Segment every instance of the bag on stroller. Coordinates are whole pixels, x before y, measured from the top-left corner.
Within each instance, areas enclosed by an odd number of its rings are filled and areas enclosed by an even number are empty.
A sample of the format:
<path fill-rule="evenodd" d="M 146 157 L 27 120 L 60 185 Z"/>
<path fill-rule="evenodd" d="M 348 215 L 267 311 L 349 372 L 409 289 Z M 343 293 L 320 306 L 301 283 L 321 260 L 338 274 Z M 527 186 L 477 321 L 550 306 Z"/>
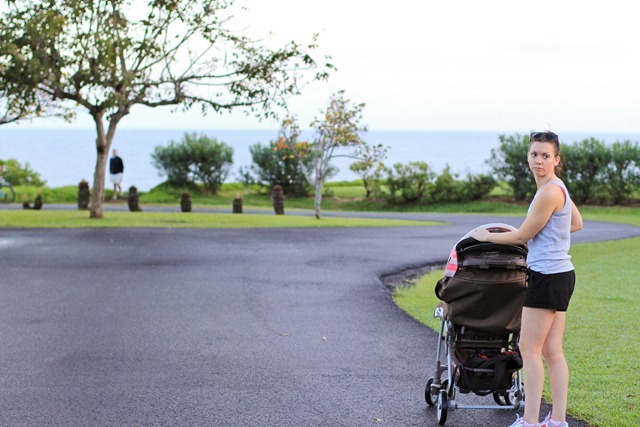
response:
<path fill-rule="evenodd" d="M 471 231 L 458 241 L 451 252 L 444 275 L 437 283 L 435 293 L 442 301 L 436 309 L 435 316 L 441 318 L 441 326 L 438 341 L 435 375 L 428 380 L 424 398 L 430 406 L 437 404 L 438 423 L 445 424 L 448 410 L 478 408 L 505 409 L 519 409 L 525 401 L 519 372 L 522 367 L 522 361 L 518 349 L 521 313 L 526 285 L 526 263 L 527 247 L 523 245 L 502 245 L 479 242 L 469 236 Z M 497 405 L 469 406 L 460 405 L 456 399 L 456 393 L 473 393 L 480 396 L 492 394 Z M 516 230 L 507 224 L 487 224 L 482 226 L 491 232 L 506 232 Z M 443 342 L 445 363 L 441 361 Z"/>

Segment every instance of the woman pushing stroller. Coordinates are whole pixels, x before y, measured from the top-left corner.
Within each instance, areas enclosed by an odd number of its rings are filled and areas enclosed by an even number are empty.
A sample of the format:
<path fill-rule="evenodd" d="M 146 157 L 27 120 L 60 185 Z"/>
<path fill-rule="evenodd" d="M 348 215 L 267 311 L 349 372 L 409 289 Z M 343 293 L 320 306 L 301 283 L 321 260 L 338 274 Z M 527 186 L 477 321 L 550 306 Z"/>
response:
<path fill-rule="evenodd" d="M 582 229 L 582 219 L 564 184 L 558 177 L 560 170 L 560 149 L 558 136 L 552 132 L 533 132 L 530 136 L 530 144 L 527 156 L 529 166 L 535 178 L 537 190 L 522 226 L 513 232 L 491 233 L 483 228 L 476 229 L 471 236 L 479 241 L 500 244 L 528 244 L 527 268 L 528 282 L 523 306 L 519 347 L 523 360 L 523 370 L 525 378 L 525 392 L 527 399 L 523 418 L 518 417 L 510 427 L 567 427 L 566 416 L 569 371 L 563 351 L 562 343 L 565 325 L 566 313 L 575 283 L 574 267 L 568 254 L 570 246 L 570 233 Z M 545 375 L 542 357 L 546 360 L 552 395 L 552 412 L 539 424 L 538 419 Z"/>

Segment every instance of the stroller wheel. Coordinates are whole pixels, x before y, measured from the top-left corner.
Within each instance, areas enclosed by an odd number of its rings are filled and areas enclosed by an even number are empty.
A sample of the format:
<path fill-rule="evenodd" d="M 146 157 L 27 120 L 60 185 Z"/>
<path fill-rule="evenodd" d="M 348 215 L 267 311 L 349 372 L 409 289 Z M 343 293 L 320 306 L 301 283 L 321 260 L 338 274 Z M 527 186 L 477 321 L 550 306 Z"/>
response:
<path fill-rule="evenodd" d="M 507 401 L 508 397 L 508 393 L 500 392 L 494 392 L 493 395 L 494 401 L 499 405 L 503 406 L 512 405 Z"/>
<path fill-rule="evenodd" d="M 425 389 L 425 399 L 426 403 L 430 406 L 434 406 L 436 403 L 438 395 L 438 390 L 431 387 L 434 382 L 434 378 L 430 377 L 427 382 Z"/>
<path fill-rule="evenodd" d="M 512 404 L 518 408 L 520 408 L 524 405 L 525 399 L 524 384 L 521 380 L 520 385 L 520 391 L 517 390 L 512 393 L 509 393 L 511 400 L 511 404 Z"/>
<path fill-rule="evenodd" d="M 517 400 L 516 394 L 517 396 L 517 392 L 506 392 L 508 393 L 504 393 L 504 395 L 505 401 L 507 406 L 514 406 Z"/>
<path fill-rule="evenodd" d="M 448 396 L 446 390 L 440 390 L 438 395 L 437 408 L 437 420 L 439 425 L 444 425 L 446 421 L 448 409 Z"/>
<path fill-rule="evenodd" d="M 524 385 L 521 381 L 520 390 L 519 392 L 517 389 L 505 392 L 494 392 L 493 397 L 496 403 L 502 406 L 511 406 L 515 407 L 519 403 L 524 401 Z"/>
<path fill-rule="evenodd" d="M 445 390 L 447 392 L 447 396 L 450 398 L 454 397 L 453 396 L 453 386 L 450 390 L 449 387 L 449 383 L 448 379 L 446 379 L 442 382 L 441 389 L 441 390 Z"/>

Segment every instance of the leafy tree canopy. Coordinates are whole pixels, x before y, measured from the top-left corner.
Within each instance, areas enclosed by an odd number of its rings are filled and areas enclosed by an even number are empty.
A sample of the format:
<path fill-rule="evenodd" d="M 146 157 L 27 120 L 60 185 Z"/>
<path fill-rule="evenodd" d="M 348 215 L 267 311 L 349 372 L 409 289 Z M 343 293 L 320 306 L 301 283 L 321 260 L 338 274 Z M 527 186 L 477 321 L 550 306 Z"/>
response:
<path fill-rule="evenodd" d="M 317 47 L 315 35 L 306 47 L 293 40 L 278 48 L 270 48 L 232 28 L 233 0 L 150 0 L 145 2 L 128 0 L 12 0 L 0 17 L 0 91 L 27 96 L 45 96 L 57 105 L 64 101 L 87 111 L 95 121 L 97 133 L 96 143 L 97 157 L 90 216 L 97 218 L 102 217 L 102 203 L 104 195 L 104 175 L 108 154 L 118 123 L 136 105 L 156 107 L 168 105 L 185 110 L 199 105 L 203 113 L 210 111 L 219 112 L 238 107 L 259 117 L 276 117 L 278 107 L 284 107 L 288 96 L 298 94 L 306 71 L 313 70 L 315 79 L 325 79 L 333 68 L 328 59 L 318 62 L 308 52 Z"/>

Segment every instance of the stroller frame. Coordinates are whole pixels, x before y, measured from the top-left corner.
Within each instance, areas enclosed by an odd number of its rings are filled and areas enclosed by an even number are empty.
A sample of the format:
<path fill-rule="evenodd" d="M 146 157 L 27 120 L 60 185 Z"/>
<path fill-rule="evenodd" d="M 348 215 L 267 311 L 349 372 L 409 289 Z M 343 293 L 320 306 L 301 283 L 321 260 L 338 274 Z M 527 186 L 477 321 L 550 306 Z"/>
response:
<path fill-rule="evenodd" d="M 436 362 L 434 375 L 428 379 L 425 389 L 425 400 L 430 407 L 436 405 L 438 423 L 443 426 L 446 421 L 448 412 L 461 409 L 521 410 L 525 404 L 524 386 L 520 370 L 515 372 L 512 387 L 505 391 L 493 391 L 493 397 L 496 405 L 463 405 L 456 398 L 456 393 L 460 391 L 459 387 L 455 383 L 455 374 L 461 367 L 454 358 L 451 350 L 453 343 L 456 325 L 444 319 L 444 308 L 438 305 L 433 316 L 441 319 L 438 345 L 436 351 Z M 466 368 L 476 373 L 494 373 L 492 369 Z M 519 335 L 514 333 L 513 340 L 517 341 Z M 484 343 L 479 341 L 478 344 L 482 345 Z M 443 374 L 446 374 L 443 381 Z"/>
<path fill-rule="evenodd" d="M 425 389 L 425 401 L 430 406 L 436 406 L 438 423 L 444 426 L 449 412 L 461 409 L 519 410 L 524 408 L 525 402 L 524 386 L 519 368 L 500 372 L 496 370 L 465 366 L 458 356 L 463 351 L 481 348 L 500 354 L 517 353 L 519 337 L 519 315 L 516 328 L 512 323 L 509 329 L 492 329 L 480 330 L 456 323 L 450 319 L 449 307 L 444 301 L 435 308 L 434 317 L 441 318 L 434 373 L 428 380 Z M 495 405 L 466 405 L 459 402 L 457 393 L 466 394 L 472 392 L 480 396 L 492 394 Z M 498 388 L 484 386 L 481 390 L 465 386 L 471 382 L 460 381 L 462 375 L 484 375 L 495 380 L 494 386 Z M 512 270 L 522 270 L 524 260 L 517 260 L 516 265 L 504 265 L 504 259 L 488 259 L 488 264 Z M 453 248 L 452 257 L 464 256 L 463 242 L 469 243 L 469 233 Z M 492 232 L 510 231 L 514 228 L 506 224 L 488 224 L 483 226 Z M 488 265 L 481 265 L 482 270 L 491 267 Z M 449 272 L 444 275 L 452 277 L 453 273 Z M 508 380 L 510 387 L 504 386 Z M 523 253 L 526 258 L 526 246 Z M 452 269 L 447 265 L 447 271 Z M 498 386 L 498 379 L 502 380 Z M 459 261 L 455 258 L 454 263 Z"/>

